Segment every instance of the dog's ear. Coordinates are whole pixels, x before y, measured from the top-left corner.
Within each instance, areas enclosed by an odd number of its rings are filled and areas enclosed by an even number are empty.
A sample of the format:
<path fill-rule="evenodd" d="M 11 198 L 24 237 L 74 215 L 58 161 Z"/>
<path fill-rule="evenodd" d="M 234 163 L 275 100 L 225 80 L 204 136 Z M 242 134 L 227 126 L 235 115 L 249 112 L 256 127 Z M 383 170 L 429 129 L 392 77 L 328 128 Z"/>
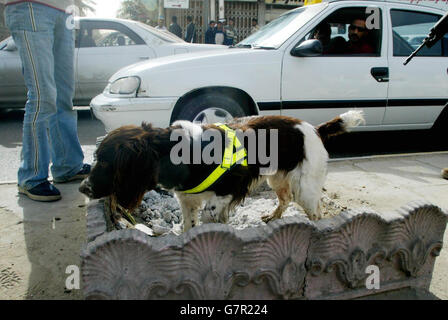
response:
<path fill-rule="evenodd" d="M 136 208 L 141 202 L 145 192 L 154 189 L 158 183 L 159 167 L 159 158 L 157 152 L 151 148 L 145 139 L 133 139 L 124 144 L 120 145 L 116 151 L 114 165 L 115 169 L 115 173 L 113 185 L 114 194 L 119 204 L 127 209 L 132 210 Z"/>

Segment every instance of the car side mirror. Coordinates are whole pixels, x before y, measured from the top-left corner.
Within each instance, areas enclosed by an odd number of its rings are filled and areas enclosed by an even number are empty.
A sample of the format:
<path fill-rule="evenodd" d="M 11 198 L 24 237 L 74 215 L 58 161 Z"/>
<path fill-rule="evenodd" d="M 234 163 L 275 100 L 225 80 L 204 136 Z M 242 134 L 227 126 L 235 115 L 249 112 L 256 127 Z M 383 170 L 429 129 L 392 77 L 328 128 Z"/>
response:
<path fill-rule="evenodd" d="M 5 48 L 3 49 L 6 51 L 16 51 L 17 49 L 17 47 L 13 39 L 11 38 L 8 42 Z"/>
<path fill-rule="evenodd" d="M 301 57 L 310 57 L 322 55 L 323 49 L 322 45 L 320 41 L 316 39 L 310 39 L 312 40 L 308 40 L 304 41 L 297 46 L 295 47 L 291 50 L 291 54 L 292 56 Z"/>

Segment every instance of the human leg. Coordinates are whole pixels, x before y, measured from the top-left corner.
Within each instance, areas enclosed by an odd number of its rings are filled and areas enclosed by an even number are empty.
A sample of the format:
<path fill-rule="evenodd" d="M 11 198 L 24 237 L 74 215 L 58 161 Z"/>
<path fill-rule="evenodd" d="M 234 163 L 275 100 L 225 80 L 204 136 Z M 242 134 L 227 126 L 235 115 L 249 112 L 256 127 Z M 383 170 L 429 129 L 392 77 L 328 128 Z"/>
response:
<path fill-rule="evenodd" d="M 51 145 L 52 171 L 55 182 L 65 182 L 85 178 L 90 171 L 90 166 L 83 164 L 84 155 L 79 141 L 77 127 L 77 113 L 73 108 L 73 100 L 75 88 L 74 51 L 74 31 L 68 28 L 66 22 L 70 16 L 60 11 L 56 21 L 55 34 L 55 38 L 53 50 L 55 64 L 54 75 L 57 91 L 57 100 L 56 98 L 57 112 L 52 116 L 49 129 Z"/>
<path fill-rule="evenodd" d="M 48 137 L 48 123 L 52 115 L 56 113 L 56 88 L 54 80 L 54 63 L 52 50 L 53 44 L 53 24 L 51 15 L 45 15 L 44 9 L 37 7 L 30 3 L 23 3 L 6 7 L 6 21 L 20 54 L 25 82 L 28 89 L 28 98 L 25 107 L 25 113 L 23 125 L 23 144 L 21 162 L 18 174 L 18 181 L 21 188 L 29 190 L 47 181 L 48 175 L 48 167 L 50 159 Z"/>

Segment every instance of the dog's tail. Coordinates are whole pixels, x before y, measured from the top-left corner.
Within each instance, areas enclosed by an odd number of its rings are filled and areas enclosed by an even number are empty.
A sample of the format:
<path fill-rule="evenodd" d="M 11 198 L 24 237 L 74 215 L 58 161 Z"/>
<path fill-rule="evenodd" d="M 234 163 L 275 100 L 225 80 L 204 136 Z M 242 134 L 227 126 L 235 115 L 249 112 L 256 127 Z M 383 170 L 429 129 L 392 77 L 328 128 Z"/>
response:
<path fill-rule="evenodd" d="M 330 137 L 342 134 L 350 131 L 351 128 L 356 127 L 360 125 L 365 123 L 365 121 L 362 110 L 350 110 L 344 113 L 333 119 L 329 121 L 319 125 L 316 128 L 323 142 L 326 142 Z"/>

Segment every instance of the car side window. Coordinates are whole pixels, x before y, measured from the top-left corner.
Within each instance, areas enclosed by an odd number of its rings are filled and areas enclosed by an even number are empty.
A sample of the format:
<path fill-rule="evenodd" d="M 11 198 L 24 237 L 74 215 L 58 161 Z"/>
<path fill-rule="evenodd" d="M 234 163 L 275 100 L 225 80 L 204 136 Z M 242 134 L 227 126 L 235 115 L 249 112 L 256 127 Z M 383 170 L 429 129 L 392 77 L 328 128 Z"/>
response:
<path fill-rule="evenodd" d="M 119 31 L 112 29 L 93 29 L 92 32 L 94 41 L 97 47 L 103 47 L 122 46 L 135 45 L 136 43 L 129 37 L 125 34 Z"/>
<path fill-rule="evenodd" d="M 155 35 L 152 35 L 154 34 L 148 32 L 146 35 L 146 42 L 151 46 L 159 46 L 167 43 L 167 41 L 162 39 Z M 162 32 L 164 31 L 159 31 Z"/>
<path fill-rule="evenodd" d="M 419 47 L 434 25 L 441 17 L 441 16 L 433 14 L 411 11 L 394 9 L 391 12 L 393 39 L 393 56 L 409 56 L 413 51 Z M 448 35 L 446 35 L 431 48 L 424 47 L 416 56 L 448 56 Z"/>
<path fill-rule="evenodd" d="M 337 10 L 327 17 L 312 30 L 303 40 L 308 39 L 318 39 L 322 44 L 324 56 L 380 56 L 382 35 L 382 29 L 381 10 L 378 8 L 375 19 L 375 25 L 371 26 L 371 19 L 366 7 L 350 7 Z"/>
<path fill-rule="evenodd" d="M 144 44 L 144 41 L 135 33 L 126 27 L 115 23 L 86 23 L 80 30 L 79 48 L 94 47 L 103 47 L 126 46 L 138 45 L 139 44 Z"/>

